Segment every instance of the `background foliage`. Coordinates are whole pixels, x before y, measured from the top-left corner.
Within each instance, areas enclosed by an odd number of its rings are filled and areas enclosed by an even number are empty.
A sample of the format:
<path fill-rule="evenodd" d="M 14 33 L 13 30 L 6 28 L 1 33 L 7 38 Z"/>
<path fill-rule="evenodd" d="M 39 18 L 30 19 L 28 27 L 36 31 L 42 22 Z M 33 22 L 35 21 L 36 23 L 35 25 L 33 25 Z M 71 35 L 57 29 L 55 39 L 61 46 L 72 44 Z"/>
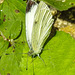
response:
<path fill-rule="evenodd" d="M 64 10 L 66 10 L 71 7 L 75 6 L 75 0 L 42 0 L 48 3 L 50 5 L 51 5 L 57 9 L 61 11 Z"/>
<path fill-rule="evenodd" d="M 75 75 L 75 44 L 75 40 L 68 34 L 64 32 L 62 32 L 56 31 L 56 35 L 46 44 L 43 51 L 40 56 L 45 61 L 43 61 L 36 56 L 37 57 L 33 58 L 29 56 L 26 54 L 29 50 L 29 48 L 26 41 L 25 32 L 25 15 L 26 5 L 26 1 L 20 0 L 6 0 L 1 4 L 0 5 L 0 74 L 3 75 L 34 75 L 32 74 L 38 75 L 42 74 L 43 75 Z M 45 2 L 55 7 L 59 10 L 66 10 L 71 7 L 74 6 L 75 2 L 74 0 L 65 0 L 65 2 L 62 2 L 62 0 L 46 0 Z M 73 3 L 72 5 L 68 5 L 71 3 Z"/>

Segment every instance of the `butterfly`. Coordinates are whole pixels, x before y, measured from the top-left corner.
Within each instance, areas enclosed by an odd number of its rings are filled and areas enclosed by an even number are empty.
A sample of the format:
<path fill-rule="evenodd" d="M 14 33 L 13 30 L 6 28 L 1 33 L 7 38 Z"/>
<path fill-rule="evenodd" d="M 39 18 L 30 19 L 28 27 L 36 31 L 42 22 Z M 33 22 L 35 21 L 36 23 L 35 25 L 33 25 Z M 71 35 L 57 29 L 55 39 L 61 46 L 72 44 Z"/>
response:
<path fill-rule="evenodd" d="M 26 9 L 26 36 L 27 42 L 29 46 L 30 49 L 28 53 L 30 55 L 34 55 L 32 56 L 38 55 L 39 57 L 40 52 L 41 54 L 42 48 L 47 39 L 50 34 L 52 26 L 54 22 L 53 16 L 50 9 L 47 5 L 48 4 L 46 4 L 42 1 L 40 1 L 39 5 L 37 2 L 33 1 L 28 1 Z"/>

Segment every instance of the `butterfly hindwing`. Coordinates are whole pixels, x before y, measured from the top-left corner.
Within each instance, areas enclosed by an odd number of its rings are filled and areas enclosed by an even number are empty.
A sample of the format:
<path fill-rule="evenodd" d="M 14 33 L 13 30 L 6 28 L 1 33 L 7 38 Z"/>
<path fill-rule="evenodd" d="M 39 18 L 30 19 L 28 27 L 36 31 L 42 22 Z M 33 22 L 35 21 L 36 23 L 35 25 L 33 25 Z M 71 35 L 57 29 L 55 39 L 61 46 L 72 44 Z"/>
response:
<path fill-rule="evenodd" d="M 31 41 L 32 49 L 34 50 L 34 54 L 39 54 L 40 53 L 43 46 L 49 35 L 51 31 L 52 23 L 53 25 L 54 19 L 51 17 L 53 17 L 48 6 L 42 1 L 41 1 L 38 6 L 38 7 L 34 16 L 34 19 L 32 31 Z"/>

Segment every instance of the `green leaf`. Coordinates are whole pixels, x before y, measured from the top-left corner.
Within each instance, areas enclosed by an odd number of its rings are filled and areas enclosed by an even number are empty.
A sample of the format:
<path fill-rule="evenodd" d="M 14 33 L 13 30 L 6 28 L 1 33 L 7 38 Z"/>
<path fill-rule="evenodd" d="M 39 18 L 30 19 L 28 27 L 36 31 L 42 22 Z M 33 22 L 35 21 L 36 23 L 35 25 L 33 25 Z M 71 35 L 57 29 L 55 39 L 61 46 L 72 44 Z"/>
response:
<path fill-rule="evenodd" d="M 18 21 L 16 21 L 12 26 L 10 30 L 10 33 L 11 37 L 10 35 L 11 39 L 15 39 L 19 37 L 22 29 L 21 27 L 21 23 Z M 14 28 L 14 26 L 15 26 L 15 27 Z"/>
<path fill-rule="evenodd" d="M 74 6 L 75 6 L 75 0 L 42 0 L 43 1 L 44 1 L 50 5 L 51 5 L 56 8 L 56 9 L 61 11 L 66 10 Z M 41 0 L 40 0 L 40 1 L 41 1 Z"/>
<path fill-rule="evenodd" d="M 4 40 L 3 39 L 0 35 L 0 56 L 2 56 L 3 52 L 5 52 L 8 47 L 9 44 L 10 43 Z"/>
<path fill-rule="evenodd" d="M 19 75 L 19 71 L 18 64 L 16 59 L 17 59 L 15 55 L 13 53 L 10 55 L 4 54 L 1 59 L 0 64 L 0 73 L 3 75 L 9 75 L 7 74 L 15 75 Z M 8 48 L 11 50 L 12 50 L 12 48 Z"/>
<path fill-rule="evenodd" d="M 56 35 L 48 42 L 43 51 L 41 54 L 42 61 L 38 56 L 34 58 L 28 57 L 28 61 L 27 61 L 27 57 L 26 54 L 24 58 L 22 58 L 22 61 L 20 65 L 22 70 L 21 73 L 21 75 L 27 74 L 28 75 L 32 75 L 34 73 L 36 75 L 41 75 L 39 74 L 46 75 L 75 75 L 75 46 L 74 48 L 75 44 L 75 40 L 68 34 L 64 32 L 61 32 L 57 31 Z M 25 69 L 28 68 L 28 70 Z M 27 65 L 26 62 L 28 63 Z"/>
<path fill-rule="evenodd" d="M 50 40 L 49 41 L 44 48 L 44 49 L 40 55 L 42 59 L 42 60 L 37 56 L 34 58 L 31 57 L 26 54 L 29 50 L 28 43 L 27 45 L 25 34 L 25 17 L 26 3 L 21 0 L 4 0 L 3 4 L 0 5 L 0 9 L 4 11 L 0 11 L 0 33 L 1 31 L 6 38 L 6 40 L 5 41 L 3 37 L 2 36 L 1 34 L 0 37 L 0 74 L 3 75 L 33 75 L 33 74 L 38 75 L 42 74 L 43 75 L 75 75 L 75 46 L 74 48 L 75 44 L 75 41 L 70 35 L 63 32 L 61 32 L 57 31 L 56 35 Z M 13 39 L 13 44 L 11 44 L 9 40 L 12 39 Z M 60 8 L 59 6 L 58 8 Z"/>
<path fill-rule="evenodd" d="M 15 43 L 15 46 L 12 46 L 5 51 L 2 56 L 0 62 L 0 73 L 3 75 L 9 75 L 7 74 L 14 75 L 19 75 L 20 73 L 20 69 L 19 65 L 22 57 L 23 51 L 23 49 L 24 45 L 20 43 Z"/>
<path fill-rule="evenodd" d="M 26 2 L 23 2 L 23 0 L 16 0 L 18 1 L 12 0 L 13 1 L 9 0 L 5 0 L 3 3 L 3 4 L 0 5 L 0 10 L 3 10 L 1 11 L 0 12 L 0 74 L 3 75 L 9 75 L 7 74 L 14 75 L 19 75 L 20 73 L 20 69 L 19 65 L 21 61 L 22 56 L 24 47 L 25 45 L 25 39 L 26 41 L 25 36 L 25 14 L 26 6 Z"/>
<path fill-rule="evenodd" d="M 0 19 L 1 19 L 0 23 L 1 21 L 0 30 L 4 35 L 5 37 L 9 39 L 13 39 L 17 37 L 18 37 L 18 36 L 20 33 L 22 29 L 21 30 L 21 25 L 24 25 L 22 26 L 25 27 L 25 12 L 26 6 L 25 8 L 26 4 L 27 3 L 25 3 L 21 0 L 16 0 L 18 1 L 12 0 L 13 1 L 10 0 L 6 0 L 3 2 L 4 3 L 0 5 L 0 9 L 3 11 L 0 11 L 1 15 Z M 24 28 L 23 29 L 22 35 L 23 34 L 24 35 L 25 33 L 25 28 Z M 21 36 L 24 37 L 22 40 L 23 41 L 25 37 L 24 36 Z M 17 32 L 16 33 L 16 31 L 17 31 Z M 12 34 L 12 32 L 13 32 L 13 33 Z M 16 36 L 15 37 L 15 35 L 16 35 Z"/>

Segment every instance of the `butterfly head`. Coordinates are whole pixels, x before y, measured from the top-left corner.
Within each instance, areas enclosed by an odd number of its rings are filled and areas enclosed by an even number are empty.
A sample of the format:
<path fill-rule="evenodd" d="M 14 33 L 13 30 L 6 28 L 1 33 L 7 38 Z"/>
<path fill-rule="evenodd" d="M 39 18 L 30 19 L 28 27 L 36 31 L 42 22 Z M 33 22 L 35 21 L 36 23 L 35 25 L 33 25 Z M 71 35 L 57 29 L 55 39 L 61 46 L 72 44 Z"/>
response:
<path fill-rule="evenodd" d="M 41 50 L 30 50 L 28 53 L 29 56 L 36 56 L 36 55 L 41 53 Z"/>

